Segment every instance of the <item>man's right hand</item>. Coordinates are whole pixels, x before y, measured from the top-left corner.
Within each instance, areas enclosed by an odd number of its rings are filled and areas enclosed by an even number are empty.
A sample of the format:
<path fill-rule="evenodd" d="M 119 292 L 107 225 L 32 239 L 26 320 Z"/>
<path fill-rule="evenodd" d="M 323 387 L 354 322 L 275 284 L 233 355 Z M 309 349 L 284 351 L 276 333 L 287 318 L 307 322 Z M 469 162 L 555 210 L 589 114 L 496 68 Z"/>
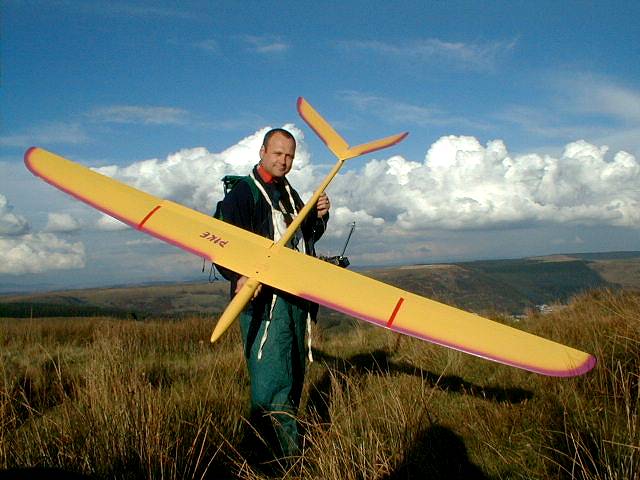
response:
<path fill-rule="evenodd" d="M 238 279 L 235 290 L 236 295 L 241 289 L 244 285 L 248 279 L 248 277 L 244 276 L 240 276 Z M 258 296 L 262 288 L 262 287 L 261 283 L 257 288 L 253 294 L 252 299 L 253 301 Z"/>

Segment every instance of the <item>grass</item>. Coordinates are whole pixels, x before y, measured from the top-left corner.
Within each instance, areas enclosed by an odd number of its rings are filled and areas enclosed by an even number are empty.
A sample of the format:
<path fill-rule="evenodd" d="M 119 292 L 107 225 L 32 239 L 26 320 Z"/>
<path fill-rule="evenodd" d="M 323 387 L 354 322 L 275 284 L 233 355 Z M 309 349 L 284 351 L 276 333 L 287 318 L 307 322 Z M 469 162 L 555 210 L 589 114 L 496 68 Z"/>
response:
<path fill-rule="evenodd" d="M 309 367 L 299 420 L 304 432 L 303 454 L 293 462 L 255 463 L 253 454 L 262 446 L 254 438 L 248 421 L 248 386 L 238 331 L 234 327 L 215 347 L 208 344 L 212 321 L 194 316 L 172 321 L 135 321 L 109 318 L 0 320 L 0 469 L 48 469 L 98 478 L 235 478 L 402 479 L 406 478 L 523 479 L 538 478 L 579 479 L 640 479 L 640 294 L 604 290 L 577 297 L 568 307 L 544 316 L 533 314 L 516 326 L 596 354 L 599 364 L 585 376 L 569 379 L 549 378 L 506 367 L 359 323 L 335 335 L 315 333 L 315 362 Z"/>

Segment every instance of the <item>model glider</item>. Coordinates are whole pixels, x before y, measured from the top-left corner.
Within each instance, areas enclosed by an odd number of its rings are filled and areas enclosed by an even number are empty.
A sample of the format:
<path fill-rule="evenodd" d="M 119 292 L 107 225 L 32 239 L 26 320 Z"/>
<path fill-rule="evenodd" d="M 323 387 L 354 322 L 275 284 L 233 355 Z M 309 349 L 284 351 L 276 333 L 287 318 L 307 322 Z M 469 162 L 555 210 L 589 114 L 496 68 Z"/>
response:
<path fill-rule="evenodd" d="M 385 328 L 508 365 L 551 376 L 571 376 L 583 374 L 595 366 L 596 360 L 589 354 L 408 292 L 284 247 L 288 237 L 274 242 L 173 202 L 153 196 L 42 149 L 34 147 L 25 152 L 25 164 L 30 171 L 57 188 L 135 228 L 236 272 L 249 278 L 244 287 L 233 299 L 217 323 L 212 339 L 216 339 L 235 318 L 261 283 L 312 301 Z M 303 99 L 298 100 L 298 109 L 302 117 L 321 138 L 339 160 L 290 227 L 292 234 L 340 168 L 345 160 L 396 144 L 407 135 L 403 134 L 352 147 Z"/>

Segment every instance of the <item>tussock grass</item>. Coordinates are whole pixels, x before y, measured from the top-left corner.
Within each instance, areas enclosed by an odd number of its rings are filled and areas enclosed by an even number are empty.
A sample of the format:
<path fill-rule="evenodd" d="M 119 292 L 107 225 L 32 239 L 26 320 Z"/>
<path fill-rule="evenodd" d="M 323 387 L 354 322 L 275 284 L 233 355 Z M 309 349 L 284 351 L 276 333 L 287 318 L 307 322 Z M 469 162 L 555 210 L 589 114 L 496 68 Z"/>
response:
<path fill-rule="evenodd" d="M 238 331 L 234 328 L 215 347 L 208 344 L 212 321 L 199 317 L 139 322 L 106 318 L 76 319 L 0 320 L 0 469 L 38 467 L 64 470 L 97 478 L 236 478 L 401 479 L 408 478 L 521 479 L 538 478 L 579 479 L 640 479 L 640 293 L 604 291 L 583 295 L 550 315 L 532 315 L 515 326 L 596 354 L 599 364 L 590 374 L 573 379 L 548 378 L 499 365 L 359 323 L 337 335 L 315 335 L 315 361 L 309 368 L 299 419 L 305 437 L 301 458 L 257 463 L 255 453 L 269 448 L 256 439 L 248 422 L 248 385 Z"/>

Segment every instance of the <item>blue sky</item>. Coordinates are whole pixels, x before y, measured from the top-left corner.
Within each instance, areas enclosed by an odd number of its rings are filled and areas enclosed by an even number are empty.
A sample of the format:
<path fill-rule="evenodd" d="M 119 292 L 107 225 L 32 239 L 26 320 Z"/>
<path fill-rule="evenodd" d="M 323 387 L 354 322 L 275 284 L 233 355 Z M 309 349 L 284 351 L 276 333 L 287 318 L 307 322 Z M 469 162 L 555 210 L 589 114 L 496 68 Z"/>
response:
<path fill-rule="evenodd" d="M 30 145 L 39 145 L 159 195 L 207 212 L 220 196 L 219 176 L 247 168 L 255 161 L 259 136 L 267 126 L 289 125 L 299 139 L 298 161 L 291 181 L 308 195 L 334 159 L 296 114 L 295 103 L 299 95 L 310 101 L 352 144 L 407 130 L 411 135 L 396 148 L 354 160 L 330 189 L 334 207 L 332 229 L 318 247 L 328 254 L 339 250 L 351 220 L 358 225 L 349 254 L 356 265 L 432 262 L 539 255 L 562 252 L 640 249 L 639 233 L 640 79 L 640 4 L 636 2 L 284 2 L 138 1 L 124 2 L 7 0 L 3 1 L 0 160 L 0 290 L 76 286 L 193 278 L 199 274 L 198 260 L 109 222 L 29 175 L 22 163 L 22 154 Z"/>

